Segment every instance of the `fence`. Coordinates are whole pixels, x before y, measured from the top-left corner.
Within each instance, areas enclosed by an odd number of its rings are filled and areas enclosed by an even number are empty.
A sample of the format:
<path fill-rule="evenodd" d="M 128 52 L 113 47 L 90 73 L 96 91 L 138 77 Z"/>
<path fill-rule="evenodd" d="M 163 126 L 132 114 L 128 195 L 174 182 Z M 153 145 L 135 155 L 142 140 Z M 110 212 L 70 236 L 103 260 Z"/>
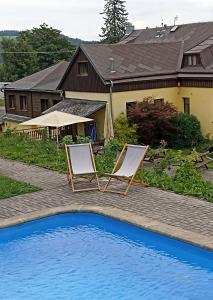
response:
<path fill-rule="evenodd" d="M 45 127 L 43 127 L 38 128 L 32 128 L 20 130 L 16 130 L 15 133 L 18 135 L 25 135 L 30 137 L 36 140 L 44 140 L 48 138 L 49 139 L 56 140 L 57 132 L 57 130 L 55 129 L 49 129 Z M 59 133 L 60 135 L 60 132 Z"/>

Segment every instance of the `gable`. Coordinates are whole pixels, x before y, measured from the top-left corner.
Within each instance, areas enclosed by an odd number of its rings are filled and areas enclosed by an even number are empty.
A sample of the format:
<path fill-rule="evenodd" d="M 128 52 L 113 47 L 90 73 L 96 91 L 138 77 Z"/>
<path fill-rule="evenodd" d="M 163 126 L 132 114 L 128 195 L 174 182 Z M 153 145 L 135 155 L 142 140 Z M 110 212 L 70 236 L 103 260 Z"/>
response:
<path fill-rule="evenodd" d="M 91 92 L 108 92 L 109 88 L 105 85 L 86 56 L 81 49 L 80 47 L 75 57 L 67 71 L 67 72 L 60 85 L 60 89 L 67 91 Z M 81 64 L 82 63 L 86 63 L 87 65 L 87 75 L 80 75 L 79 72 L 79 64 Z"/>

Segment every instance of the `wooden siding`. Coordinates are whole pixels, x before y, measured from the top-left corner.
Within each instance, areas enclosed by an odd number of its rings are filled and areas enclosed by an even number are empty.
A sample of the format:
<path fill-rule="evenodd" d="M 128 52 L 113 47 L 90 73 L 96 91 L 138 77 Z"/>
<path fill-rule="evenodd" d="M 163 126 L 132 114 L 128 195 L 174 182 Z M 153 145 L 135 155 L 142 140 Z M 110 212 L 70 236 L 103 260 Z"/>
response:
<path fill-rule="evenodd" d="M 177 85 L 178 84 L 176 79 L 171 79 L 173 80 L 161 80 L 137 82 L 131 82 L 127 83 L 115 84 L 113 88 L 113 92 L 117 92 L 130 91 L 138 90 L 153 89 L 171 87 L 176 87 Z"/>
<path fill-rule="evenodd" d="M 213 88 L 213 80 L 209 80 L 205 79 L 207 80 L 190 79 L 181 79 L 180 82 L 180 86 L 185 87 L 190 87 L 207 88 Z"/>
<path fill-rule="evenodd" d="M 5 99 L 6 113 L 30 117 L 36 117 L 40 115 L 42 111 L 41 110 L 41 99 L 48 99 L 49 101 L 49 107 L 53 106 L 54 102 L 54 100 L 60 101 L 61 99 L 59 94 L 57 93 L 34 92 L 23 91 L 6 91 L 5 89 Z M 21 110 L 20 107 L 20 96 L 26 96 L 27 102 L 27 110 Z M 9 95 L 14 95 L 16 103 L 15 108 L 9 108 Z"/>
<path fill-rule="evenodd" d="M 69 91 L 90 92 L 97 92 L 104 93 L 109 92 L 109 87 L 105 86 L 101 79 L 94 69 L 92 65 L 88 62 L 88 74 L 89 75 L 85 76 L 78 75 L 78 63 L 81 62 L 85 62 L 89 60 L 87 58 L 82 51 L 80 51 L 75 58 L 75 59 L 71 67 L 66 75 L 62 84 L 60 87 L 62 90 Z"/>

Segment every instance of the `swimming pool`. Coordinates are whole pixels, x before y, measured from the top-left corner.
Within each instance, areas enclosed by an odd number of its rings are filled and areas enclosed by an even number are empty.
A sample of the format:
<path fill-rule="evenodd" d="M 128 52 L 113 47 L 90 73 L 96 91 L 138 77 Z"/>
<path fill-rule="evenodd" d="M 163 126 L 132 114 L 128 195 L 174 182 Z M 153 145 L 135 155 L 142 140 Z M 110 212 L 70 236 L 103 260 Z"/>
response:
<path fill-rule="evenodd" d="M 213 252 L 208 251 L 116 220 L 92 213 L 67 213 L 41 219 L 16 226 L 0 230 L 0 298 L 6 300 L 36 299 L 49 300 L 88 300 L 103 300 L 107 299 L 138 300 L 213 300 Z"/>

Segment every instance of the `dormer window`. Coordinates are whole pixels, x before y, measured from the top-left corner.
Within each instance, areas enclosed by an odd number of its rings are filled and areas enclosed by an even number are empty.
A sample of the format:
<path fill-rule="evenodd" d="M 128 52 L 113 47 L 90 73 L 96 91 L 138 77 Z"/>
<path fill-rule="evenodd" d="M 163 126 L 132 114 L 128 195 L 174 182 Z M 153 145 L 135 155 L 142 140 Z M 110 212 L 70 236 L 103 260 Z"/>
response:
<path fill-rule="evenodd" d="M 78 75 L 83 76 L 87 76 L 88 74 L 88 62 L 86 61 L 82 61 L 84 62 L 78 62 Z"/>
<path fill-rule="evenodd" d="M 201 64 L 200 57 L 199 55 L 193 54 L 191 55 L 186 55 L 184 61 L 184 65 L 187 66 L 196 66 Z"/>

